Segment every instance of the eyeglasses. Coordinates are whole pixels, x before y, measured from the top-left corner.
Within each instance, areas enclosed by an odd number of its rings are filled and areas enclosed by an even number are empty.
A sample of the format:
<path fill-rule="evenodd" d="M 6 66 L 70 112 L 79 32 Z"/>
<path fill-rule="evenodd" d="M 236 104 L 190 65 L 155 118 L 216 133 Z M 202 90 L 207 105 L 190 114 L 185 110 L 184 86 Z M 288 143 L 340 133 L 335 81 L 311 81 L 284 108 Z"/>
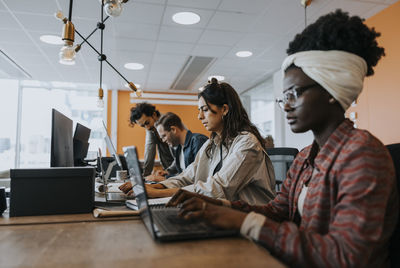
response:
<path fill-rule="evenodd" d="M 309 85 L 303 87 L 293 88 L 286 90 L 281 98 L 277 98 L 275 101 L 283 111 L 284 109 L 286 104 L 288 104 L 290 108 L 296 108 L 296 104 L 298 99 L 306 90 L 320 85 L 316 83 L 313 84 Z"/>

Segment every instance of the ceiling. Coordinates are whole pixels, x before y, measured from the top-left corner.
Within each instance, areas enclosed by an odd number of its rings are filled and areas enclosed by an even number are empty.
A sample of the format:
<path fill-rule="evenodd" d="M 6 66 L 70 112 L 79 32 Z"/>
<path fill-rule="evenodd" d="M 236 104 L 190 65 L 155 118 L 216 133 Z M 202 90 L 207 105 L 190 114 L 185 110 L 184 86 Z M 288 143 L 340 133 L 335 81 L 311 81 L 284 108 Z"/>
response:
<path fill-rule="evenodd" d="M 288 42 L 304 28 L 304 10 L 299 0 L 130 0 L 119 17 L 111 18 L 106 22 L 104 52 L 109 60 L 128 80 L 141 85 L 144 91 L 168 91 L 181 71 L 189 56 L 203 56 L 215 58 L 205 71 L 196 78 L 186 92 L 195 92 L 206 82 L 209 75 L 222 75 L 240 92 L 247 90 L 265 79 L 280 68 Z M 77 55 L 76 64 L 72 66 L 58 64 L 59 46 L 42 43 L 38 38 L 44 34 L 61 34 L 63 24 L 52 15 L 60 8 L 67 15 L 69 0 L 0 0 L 0 48 L 36 80 L 84 83 L 99 83 L 99 64 L 96 53 L 85 44 Z M 307 10 L 307 20 L 309 24 L 321 15 L 340 8 L 353 15 L 369 18 L 398 0 L 314 0 Z M 95 28 L 100 16 L 100 0 L 74 0 L 72 19 L 76 29 L 86 37 Z M 200 15 L 201 20 L 198 24 L 187 26 L 174 23 L 171 18 L 173 14 L 182 11 L 191 11 Z M 106 65 L 104 69 L 103 78 L 108 88 L 124 88 L 125 81 Z M 123 67 L 126 62 L 138 62 L 144 64 L 144 69 L 137 71 L 128 70 Z M 100 33 L 96 32 L 89 40 L 98 50 L 100 46 Z M 253 56 L 246 58 L 238 58 L 235 53 L 241 50 L 253 51 Z M 76 43 L 82 41 L 76 35 Z"/>

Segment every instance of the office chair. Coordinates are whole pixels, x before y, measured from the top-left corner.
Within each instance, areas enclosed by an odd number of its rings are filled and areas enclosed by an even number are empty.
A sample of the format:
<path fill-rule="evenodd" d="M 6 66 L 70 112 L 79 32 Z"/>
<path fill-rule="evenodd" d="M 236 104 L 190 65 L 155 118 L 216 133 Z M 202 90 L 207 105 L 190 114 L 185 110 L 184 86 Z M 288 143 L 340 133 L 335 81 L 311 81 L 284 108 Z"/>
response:
<path fill-rule="evenodd" d="M 295 148 L 283 147 L 277 147 L 275 148 L 267 148 L 267 154 L 268 154 L 274 168 L 276 184 L 276 190 L 280 192 L 281 186 L 281 185 L 286 178 L 287 172 L 289 169 L 294 159 L 299 151 Z"/>
<path fill-rule="evenodd" d="M 391 261 L 391 267 L 400 267 L 400 253 L 399 255 L 400 249 L 400 207 L 399 209 L 399 218 L 398 218 L 395 230 L 391 238 L 389 250 L 389 254 Z M 397 189 L 400 196 L 400 143 L 396 144 L 392 144 L 386 146 L 390 153 L 394 164 L 396 175 L 397 185 Z"/>

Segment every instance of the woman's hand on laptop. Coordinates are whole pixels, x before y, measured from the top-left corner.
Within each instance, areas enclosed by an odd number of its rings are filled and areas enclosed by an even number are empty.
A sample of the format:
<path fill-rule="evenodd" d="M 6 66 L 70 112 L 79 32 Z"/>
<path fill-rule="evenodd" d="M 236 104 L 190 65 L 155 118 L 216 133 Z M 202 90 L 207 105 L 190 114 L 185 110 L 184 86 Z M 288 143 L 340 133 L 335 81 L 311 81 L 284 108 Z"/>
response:
<path fill-rule="evenodd" d="M 174 207 L 176 206 L 181 203 L 182 203 L 187 200 L 194 197 L 201 199 L 209 203 L 216 205 L 222 205 L 222 201 L 217 199 L 209 198 L 211 197 L 205 196 L 200 194 L 187 191 L 188 190 L 179 189 L 172 197 L 168 203 L 165 205 L 168 206 Z"/>
<path fill-rule="evenodd" d="M 213 204 L 205 201 L 202 199 L 197 197 L 193 197 L 188 199 L 182 203 L 182 206 L 179 212 L 179 216 L 187 220 L 199 219 L 203 219 L 212 225 L 225 229 L 240 230 L 242 224 L 244 220 L 247 215 L 247 213 L 227 207 Z"/>

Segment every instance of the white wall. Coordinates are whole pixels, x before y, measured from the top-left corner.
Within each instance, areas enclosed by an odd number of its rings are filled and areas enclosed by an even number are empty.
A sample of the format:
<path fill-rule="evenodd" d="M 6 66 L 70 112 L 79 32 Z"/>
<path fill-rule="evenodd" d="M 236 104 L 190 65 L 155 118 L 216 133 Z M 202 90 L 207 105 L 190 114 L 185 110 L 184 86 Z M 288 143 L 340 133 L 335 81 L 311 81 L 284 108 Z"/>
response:
<path fill-rule="evenodd" d="M 286 121 L 285 114 L 279 107 L 278 105 L 275 105 L 275 113 L 274 111 L 275 116 L 274 120 L 275 128 L 275 147 L 292 147 L 296 148 L 300 150 L 305 147 L 311 144 L 313 140 L 313 136 L 311 131 L 304 133 L 299 134 L 295 134 L 291 131 L 289 126 Z M 274 94 L 276 98 L 282 96 L 282 74 L 280 70 L 275 72 L 273 76 L 274 86 Z"/>

